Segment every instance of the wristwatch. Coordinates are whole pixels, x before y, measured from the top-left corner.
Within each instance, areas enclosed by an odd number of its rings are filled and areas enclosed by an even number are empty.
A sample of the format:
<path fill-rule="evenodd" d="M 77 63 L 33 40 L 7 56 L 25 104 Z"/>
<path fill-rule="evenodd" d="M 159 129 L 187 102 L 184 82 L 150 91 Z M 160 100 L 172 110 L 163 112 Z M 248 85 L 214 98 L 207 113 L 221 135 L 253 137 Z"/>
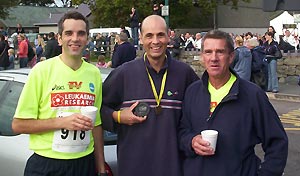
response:
<path fill-rule="evenodd" d="M 106 173 L 97 173 L 97 176 L 108 176 L 108 174 Z"/>

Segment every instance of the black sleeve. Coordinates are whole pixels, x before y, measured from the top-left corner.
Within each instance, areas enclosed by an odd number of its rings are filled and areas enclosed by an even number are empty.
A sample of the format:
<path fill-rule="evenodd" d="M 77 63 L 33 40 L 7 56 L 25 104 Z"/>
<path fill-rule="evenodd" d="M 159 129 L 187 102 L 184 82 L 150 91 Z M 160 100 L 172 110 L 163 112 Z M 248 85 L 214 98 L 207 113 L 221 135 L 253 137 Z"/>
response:
<path fill-rule="evenodd" d="M 48 59 L 51 57 L 51 53 L 53 52 L 53 47 L 51 41 L 49 40 L 46 45 L 45 48 L 44 56 Z"/>

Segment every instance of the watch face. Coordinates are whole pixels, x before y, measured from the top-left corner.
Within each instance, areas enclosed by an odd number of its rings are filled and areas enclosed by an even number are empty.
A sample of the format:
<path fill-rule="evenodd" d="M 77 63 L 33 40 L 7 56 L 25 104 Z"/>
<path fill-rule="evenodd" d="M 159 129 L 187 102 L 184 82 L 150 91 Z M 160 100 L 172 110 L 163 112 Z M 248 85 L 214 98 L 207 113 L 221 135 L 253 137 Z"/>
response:
<path fill-rule="evenodd" d="M 150 110 L 150 106 L 146 103 L 139 103 L 133 110 L 133 112 L 136 116 L 143 117 L 147 115 L 148 115 L 148 114 Z"/>

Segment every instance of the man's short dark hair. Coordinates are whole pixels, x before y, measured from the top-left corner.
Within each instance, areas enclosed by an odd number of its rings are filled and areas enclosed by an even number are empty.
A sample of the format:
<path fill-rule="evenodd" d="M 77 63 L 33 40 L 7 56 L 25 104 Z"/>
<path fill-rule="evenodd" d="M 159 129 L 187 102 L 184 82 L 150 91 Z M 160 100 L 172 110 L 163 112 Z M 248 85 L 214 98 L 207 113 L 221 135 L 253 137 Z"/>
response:
<path fill-rule="evenodd" d="M 49 38 L 53 39 L 55 35 L 54 32 L 50 32 L 48 35 Z"/>
<path fill-rule="evenodd" d="M 125 32 L 121 32 L 119 35 L 120 39 L 120 41 L 123 41 L 124 42 L 128 41 L 128 37 L 126 33 Z"/>
<path fill-rule="evenodd" d="M 65 13 L 63 17 L 59 20 L 58 25 L 58 32 L 61 36 L 62 34 L 63 28 L 63 24 L 66 19 L 82 20 L 85 22 L 86 26 L 86 31 L 88 35 L 89 31 L 89 23 L 87 19 L 80 13 L 76 11 L 70 11 L 66 13 Z"/>
<path fill-rule="evenodd" d="M 244 35 L 246 36 L 250 35 L 252 39 L 253 35 L 251 32 L 248 32 Z"/>
<path fill-rule="evenodd" d="M 265 35 L 272 36 L 275 34 L 272 32 L 266 32 Z"/>
<path fill-rule="evenodd" d="M 204 43 L 206 39 L 225 39 L 228 50 L 229 48 L 229 53 L 232 53 L 234 50 L 234 43 L 230 35 L 227 33 L 223 31 L 217 30 L 211 30 L 206 33 L 202 39 L 201 46 L 203 52 L 204 50 Z"/>

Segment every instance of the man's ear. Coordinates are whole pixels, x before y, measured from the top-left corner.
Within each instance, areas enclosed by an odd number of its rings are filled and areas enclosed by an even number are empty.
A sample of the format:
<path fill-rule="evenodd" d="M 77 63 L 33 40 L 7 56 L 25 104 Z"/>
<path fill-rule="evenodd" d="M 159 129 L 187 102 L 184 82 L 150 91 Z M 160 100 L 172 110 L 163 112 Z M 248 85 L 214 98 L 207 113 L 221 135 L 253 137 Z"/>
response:
<path fill-rule="evenodd" d="M 229 54 L 230 59 L 229 57 L 230 60 L 229 61 L 231 65 L 235 57 L 235 51 L 234 51 Z"/>
<path fill-rule="evenodd" d="M 62 46 L 62 37 L 59 33 L 57 37 L 59 45 Z"/>
<path fill-rule="evenodd" d="M 139 38 L 140 44 L 144 44 L 143 43 L 141 34 L 139 34 Z"/>
<path fill-rule="evenodd" d="M 88 45 L 89 41 L 89 36 L 87 36 L 87 40 L 86 45 Z"/>

